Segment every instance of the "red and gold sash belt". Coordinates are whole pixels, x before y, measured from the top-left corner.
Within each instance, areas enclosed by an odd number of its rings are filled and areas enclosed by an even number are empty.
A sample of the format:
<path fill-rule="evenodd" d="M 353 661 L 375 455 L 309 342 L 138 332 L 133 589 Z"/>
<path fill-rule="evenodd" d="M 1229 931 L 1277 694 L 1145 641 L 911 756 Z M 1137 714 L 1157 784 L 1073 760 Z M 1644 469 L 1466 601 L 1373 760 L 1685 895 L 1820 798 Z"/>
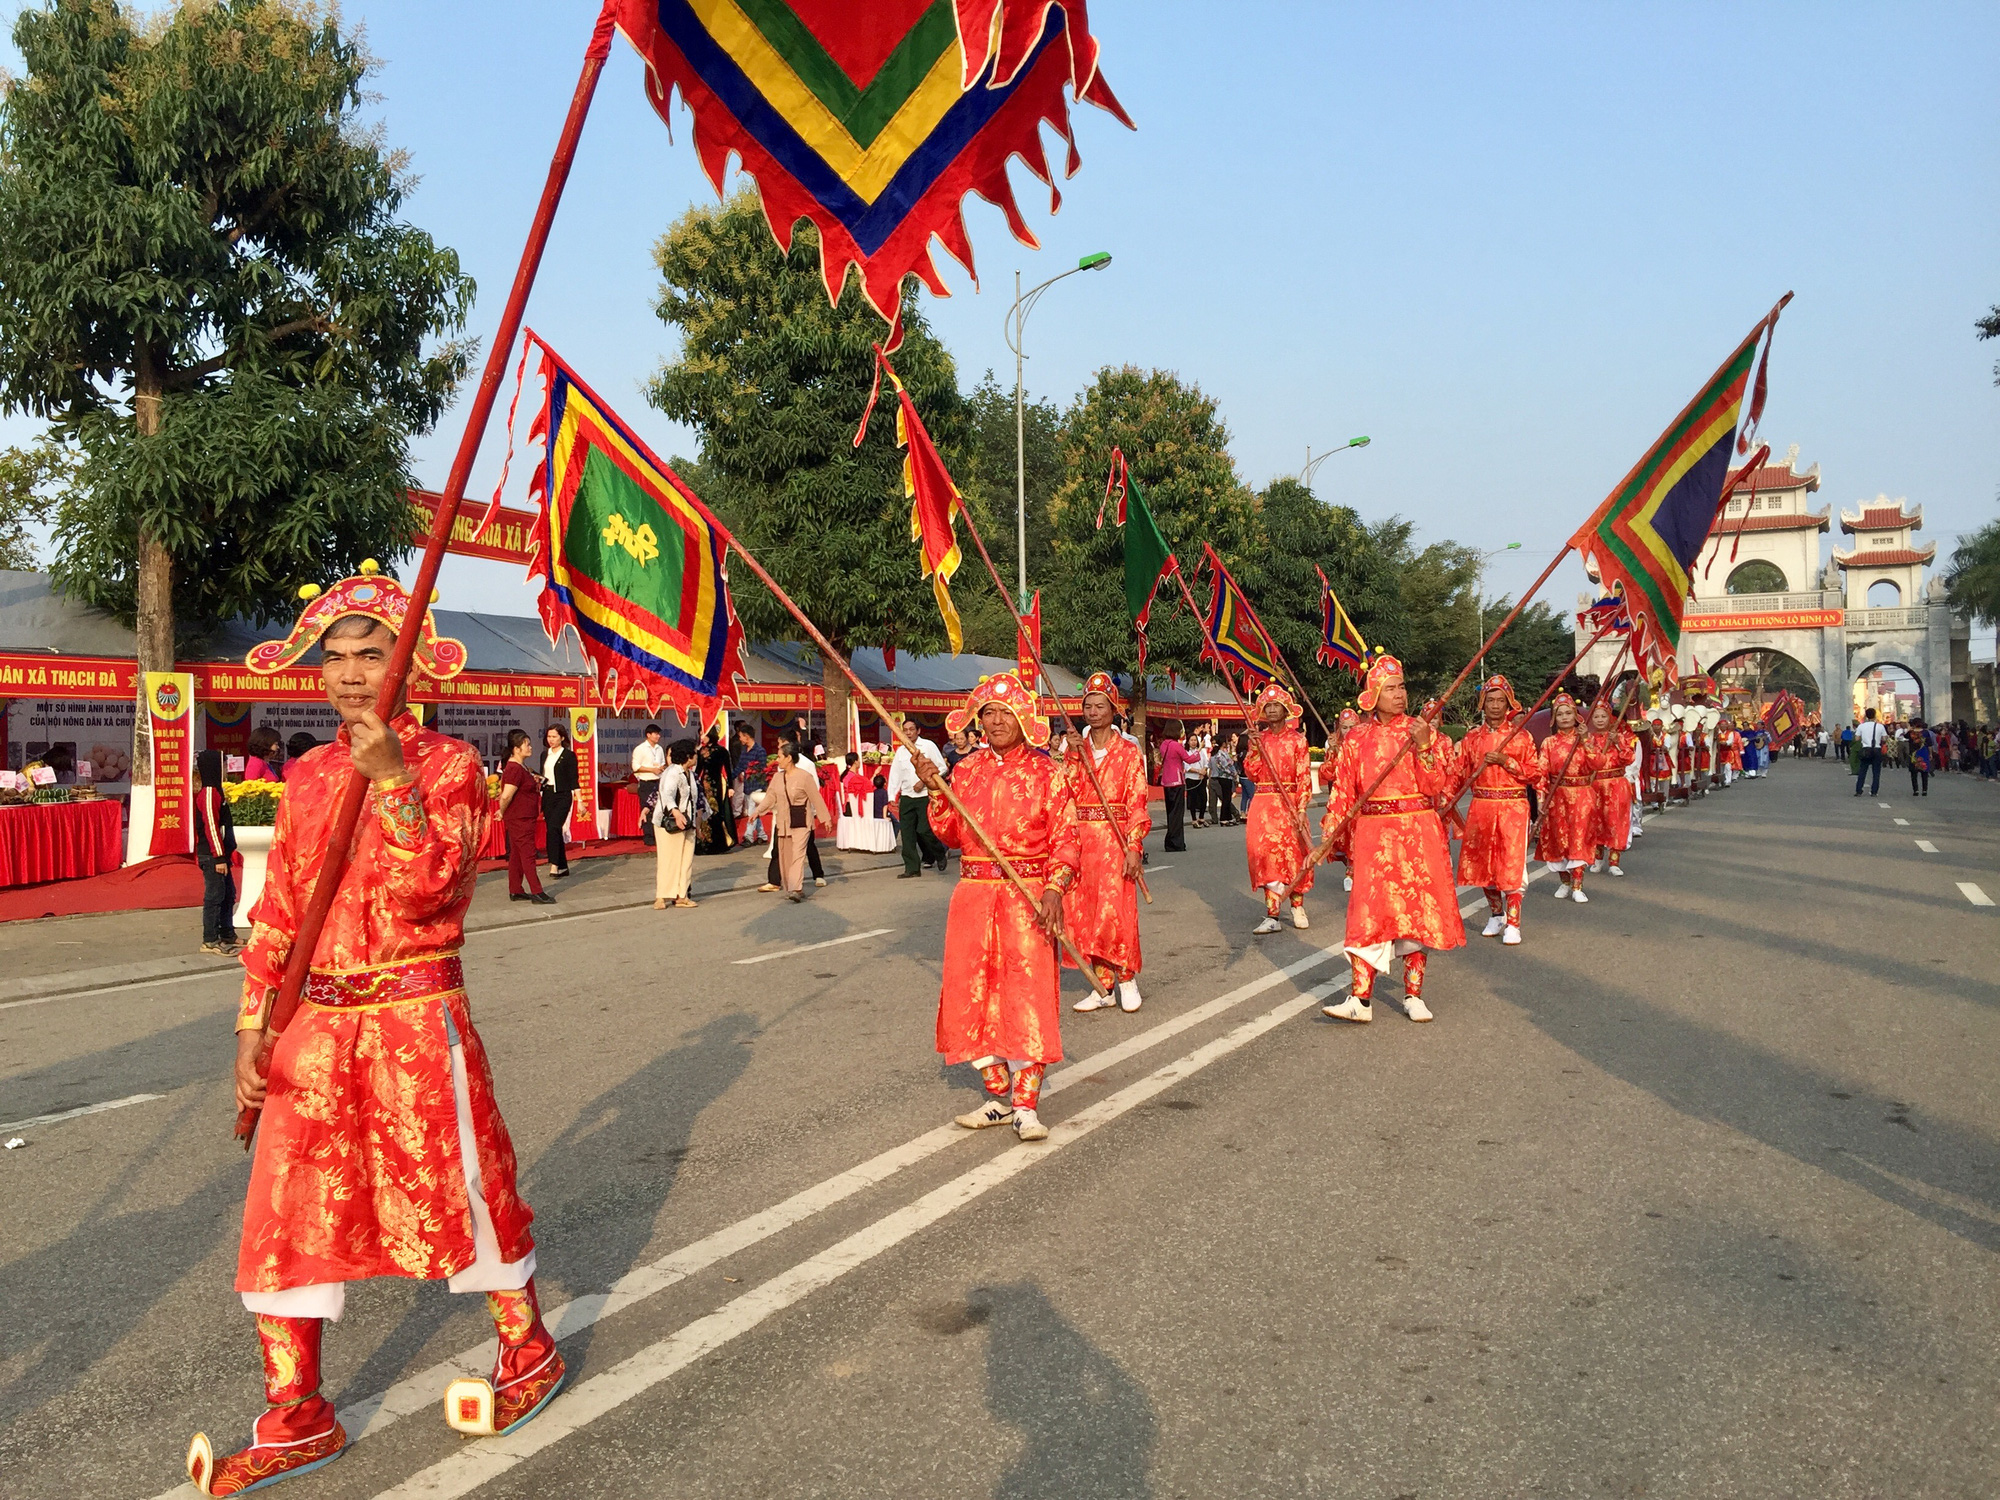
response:
<path fill-rule="evenodd" d="M 328 1008 L 369 1007 L 412 1002 L 464 989 L 462 962 L 456 952 L 423 956 L 354 970 L 310 970 L 303 997 L 307 1003 Z"/>
<path fill-rule="evenodd" d="M 1410 814 L 1434 810 L 1432 800 L 1422 796 L 1404 796 L 1366 801 L 1360 805 L 1359 816 L 1388 816 Z"/>
<path fill-rule="evenodd" d="M 983 881 L 1006 881 L 1007 875 L 996 861 L 961 859 L 961 879 Z M 1017 857 L 1009 859 L 1013 868 L 1024 879 L 1042 878 L 1046 873 L 1048 862 L 1045 858 L 1030 858 Z"/>
<path fill-rule="evenodd" d="M 1501 799 L 1526 800 L 1525 787 L 1502 788 L 1481 787 L 1475 786 L 1473 790 L 1474 799 Z"/>
<path fill-rule="evenodd" d="M 1600 771 L 1594 779 L 1599 782 L 1604 782 L 1622 780 L 1626 779 L 1624 769 L 1617 769 L 1613 770 Z"/>
<path fill-rule="evenodd" d="M 1579 787 L 1592 785 L 1595 779 L 1595 775 L 1578 776 L 1564 776 L 1559 778 L 1557 784 L 1567 787 Z"/>
<path fill-rule="evenodd" d="M 1111 804 L 1108 812 L 1104 806 L 1079 807 L 1076 814 L 1080 822 L 1102 822 L 1109 821 L 1114 813 L 1121 822 L 1129 815 L 1129 809 L 1121 804 Z"/>

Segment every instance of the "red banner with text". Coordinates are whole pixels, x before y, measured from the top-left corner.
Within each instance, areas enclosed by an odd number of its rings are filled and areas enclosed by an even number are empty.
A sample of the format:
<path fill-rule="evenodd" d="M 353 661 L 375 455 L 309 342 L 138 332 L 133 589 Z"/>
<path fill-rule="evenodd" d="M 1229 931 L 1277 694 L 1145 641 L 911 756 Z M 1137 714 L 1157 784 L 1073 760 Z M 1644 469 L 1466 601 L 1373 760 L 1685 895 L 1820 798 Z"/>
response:
<path fill-rule="evenodd" d="M 569 708 L 571 744 L 577 763 L 578 787 L 572 807 L 568 838 L 574 842 L 590 842 L 598 839 L 598 761 L 596 727 L 596 709 L 588 707 Z"/>
<path fill-rule="evenodd" d="M 152 856 L 193 853 L 192 815 L 194 679 L 187 673 L 145 673 L 147 706 L 150 728 L 154 806 L 153 827 L 148 852 Z"/>

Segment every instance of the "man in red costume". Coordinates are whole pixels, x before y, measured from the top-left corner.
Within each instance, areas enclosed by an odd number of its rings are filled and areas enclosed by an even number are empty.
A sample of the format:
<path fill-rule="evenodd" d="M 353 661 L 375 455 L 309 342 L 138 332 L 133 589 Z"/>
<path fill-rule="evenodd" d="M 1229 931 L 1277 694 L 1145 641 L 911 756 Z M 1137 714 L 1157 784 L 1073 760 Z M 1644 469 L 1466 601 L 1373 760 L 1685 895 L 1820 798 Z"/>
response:
<path fill-rule="evenodd" d="M 1593 873 L 1602 869 L 1607 858 L 1612 876 L 1624 876 L 1621 855 L 1631 844 L 1633 789 L 1628 773 L 1637 751 L 1636 738 L 1618 721 L 1609 705 L 1600 701 L 1592 706 L 1589 723 L 1590 729 L 1584 752 L 1593 766 L 1595 808 L 1594 839 L 1597 857 L 1590 868 Z"/>
<path fill-rule="evenodd" d="M 1552 733 L 1542 741 L 1541 752 L 1545 770 L 1543 803 L 1535 853 L 1558 877 L 1555 899 L 1573 899 L 1584 905 L 1590 900 L 1583 890 L 1583 876 L 1594 858 L 1597 811 L 1594 764 L 1586 748 L 1576 700 L 1564 691 L 1551 699 Z"/>
<path fill-rule="evenodd" d="M 1444 828 L 1435 804 L 1458 787 L 1456 748 L 1426 719 L 1407 716 L 1407 693 L 1400 661 L 1384 654 L 1372 663 L 1357 704 L 1368 717 L 1346 738 L 1334 778 L 1322 831 L 1329 832 L 1351 811 L 1349 855 L 1355 883 L 1348 905 L 1344 946 L 1353 966 L 1351 994 L 1323 1012 L 1337 1019 L 1365 1023 L 1372 1019 L 1371 998 L 1375 979 L 1400 955 L 1404 963 L 1405 1014 L 1416 1023 L 1434 1019 L 1421 997 L 1428 949 L 1460 947 L 1465 941 Z M 1407 740 L 1415 748 L 1401 754 Z"/>
<path fill-rule="evenodd" d="M 1506 676 L 1495 674 L 1481 688 L 1482 722 L 1468 731 L 1458 748 L 1461 777 L 1470 777 L 1473 792 L 1461 844 L 1457 883 L 1483 889 L 1490 914 L 1482 936 L 1500 936 L 1506 945 L 1519 945 L 1530 819 L 1528 789 L 1541 784 L 1544 764 L 1526 727 L 1513 721 L 1521 710 Z"/>
<path fill-rule="evenodd" d="M 445 1418 L 459 1431 L 480 1436 L 508 1431 L 535 1415 L 563 1383 L 564 1364 L 537 1308 L 530 1212 L 517 1193 L 515 1154 L 495 1100 L 490 1066 L 470 1014 L 459 956 L 488 809 L 482 764 L 468 745 L 420 727 L 401 703 L 386 724 L 374 709 L 410 596 L 372 562 L 328 591 L 302 590 L 310 602 L 288 638 L 252 649 L 246 664 L 259 674 L 279 672 L 319 645 L 324 688 L 343 725 L 333 742 L 309 753 L 288 778 L 245 961 L 235 1074 L 238 1106 L 261 1108 L 235 1282 L 262 1342 L 268 1404 L 246 1449 L 217 1458 L 203 1433 L 188 1450 L 188 1474 L 202 1494 L 230 1495 L 319 1467 L 341 1453 L 347 1438 L 319 1387 L 322 1330 L 343 1312 L 346 1282 L 383 1275 L 448 1281 L 454 1291 L 485 1293 L 500 1341 L 493 1380 L 453 1381 L 445 1394 Z M 328 842 L 336 806 L 353 771 L 371 783 L 340 888 L 320 934 L 300 1008 L 268 1052 L 264 1028 Z M 436 635 L 426 611 L 415 661 L 433 679 L 454 676 L 466 665 L 463 645 Z"/>
<path fill-rule="evenodd" d="M 1321 763 L 1321 786 L 1330 788 L 1341 745 L 1361 720 L 1356 710 L 1350 707 L 1341 709 L 1324 751 Z M 1348 836 L 1344 834 L 1328 857 L 1340 860 L 1344 870 L 1343 891 L 1352 892 L 1353 880 L 1348 859 Z"/>
<path fill-rule="evenodd" d="M 1045 1140 L 1049 1130 L 1038 1120 L 1037 1105 L 1045 1068 L 1062 1057 L 1059 1026 L 1060 974 L 1055 937 L 1062 929 L 1064 896 L 1079 876 L 1080 844 L 1075 805 L 1063 773 L 1045 752 L 1050 732 L 1033 695 L 1015 674 L 1009 671 L 982 680 L 946 721 L 953 734 L 977 720 L 985 735 L 985 745 L 961 759 L 953 769 L 950 788 L 1038 898 L 1034 905 L 1025 899 L 942 793 L 943 777 L 921 756 L 917 768 L 933 794 L 931 829 L 944 844 L 961 850 L 960 876 L 948 910 L 936 1044 L 948 1065 L 969 1062 L 979 1070 L 989 1098 L 980 1108 L 957 1117 L 957 1124 L 973 1130 L 1012 1122 L 1021 1140 Z"/>
<path fill-rule="evenodd" d="M 1089 958 L 1104 995 L 1094 990 L 1073 1006 L 1080 1013 L 1110 1007 L 1114 994 L 1119 1008 L 1130 1014 L 1142 1005 L 1135 977 L 1141 966 L 1137 882 L 1141 871 L 1143 842 L 1150 829 L 1146 769 L 1142 752 L 1118 730 L 1116 718 L 1121 705 L 1115 679 L 1100 671 L 1085 681 L 1082 707 L 1087 730 L 1081 742 L 1071 743 L 1062 769 L 1079 823 L 1080 873 L 1063 902 L 1064 926 L 1078 950 Z M 1085 770 L 1086 753 L 1097 782 Z M 1063 965 L 1074 967 L 1066 954 Z"/>
<path fill-rule="evenodd" d="M 1306 861 L 1312 845 L 1305 817 L 1311 787 L 1311 765 L 1307 741 L 1297 727 L 1303 712 L 1283 686 L 1274 680 L 1265 687 L 1251 707 L 1255 719 L 1244 760 L 1245 775 L 1258 789 L 1245 818 L 1247 863 L 1252 890 L 1263 895 L 1266 916 L 1252 931 L 1261 935 L 1279 931 L 1281 903 L 1288 893 L 1292 924 L 1301 930 L 1310 927 L 1303 901 L 1315 878 L 1310 869 L 1292 886 L 1293 876 Z"/>

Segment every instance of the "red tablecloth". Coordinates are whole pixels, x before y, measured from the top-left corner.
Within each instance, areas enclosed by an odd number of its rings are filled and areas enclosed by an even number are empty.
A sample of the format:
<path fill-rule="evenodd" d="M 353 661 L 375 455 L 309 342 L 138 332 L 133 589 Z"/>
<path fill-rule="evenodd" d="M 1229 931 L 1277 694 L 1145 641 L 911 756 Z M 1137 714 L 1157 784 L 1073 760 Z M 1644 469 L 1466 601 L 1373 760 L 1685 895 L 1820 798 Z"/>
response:
<path fill-rule="evenodd" d="M 506 859 L 506 845 L 504 825 L 498 811 L 498 797 L 490 797 L 489 802 L 489 821 L 486 836 L 478 855 L 479 859 Z M 545 838 L 544 821 L 538 810 L 533 825 L 532 841 L 539 858 Z"/>
<path fill-rule="evenodd" d="M 636 788 L 628 785 L 618 787 L 613 797 L 611 805 L 610 838 L 631 838 L 643 836 L 641 799 Z"/>
<path fill-rule="evenodd" d="M 113 798 L 62 804 L 0 807 L 0 888 L 90 876 L 120 868 L 123 860 L 122 804 Z"/>

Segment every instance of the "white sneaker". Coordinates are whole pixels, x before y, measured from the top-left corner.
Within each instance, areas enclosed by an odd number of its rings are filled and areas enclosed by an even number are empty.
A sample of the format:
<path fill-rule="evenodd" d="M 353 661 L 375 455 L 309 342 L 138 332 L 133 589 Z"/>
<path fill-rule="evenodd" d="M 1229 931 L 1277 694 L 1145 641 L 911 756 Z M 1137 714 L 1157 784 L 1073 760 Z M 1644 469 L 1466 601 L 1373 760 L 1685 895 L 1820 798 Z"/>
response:
<path fill-rule="evenodd" d="M 1591 873 L 1602 873 L 1605 868 L 1605 862 L 1601 859 L 1592 862 L 1588 868 Z"/>
<path fill-rule="evenodd" d="M 1353 886 L 1353 880 L 1351 875 L 1343 878 L 1343 891 L 1351 893 Z"/>
<path fill-rule="evenodd" d="M 1490 916 L 1481 935 L 1488 938 L 1500 935 L 1506 925 L 1503 916 L 1496 914 Z"/>
<path fill-rule="evenodd" d="M 1511 946 L 1522 944 L 1522 937 L 1521 932 L 1518 926 L 1510 924 L 1505 927 L 1502 937 L 1503 944 Z"/>
<path fill-rule="evenodd" d="M 1570 898 L 1571 892 L 1569 885 L 1559 883 L 1554 893 L 1554 898 L 1560 900 L 1566 900 Z"/>
<path fill-rule="evenodd" d="M 1016 1112 L 1009 1101 L 990 1098 L 976 1110 L 955 1117 L 955 1123 L 964 1128 L 976 1130 L 1009 1123 L 1015 1119 Z"/>
<path fill-rule="evenodd" d="M 1587 904 L 1590 899 L 1582 888 L 1576 888 L 1571 895 L 1571 899 L 1578 904 Z"/>
<path fill-rule="evenodd" d="M 1135 981 L 1128 980 L 1119 982 L 1117 990 L 1120 1009 L 1127 1014 L 1140 1010 L 1142 999 Z"/>
<path fill-rule="evenodd" d="M 1049 1135 L 1049 1128 L 1039 1121 L 1036 1110 L 1031 1109 L 1012 1111 L 1017 1137 L 1023 1141 L 1044 1141 Z"/>
<path fill-rule="evenodd" d="M 1404 1004 L 1405 1014 L 1411 1022 L 1430 1022 L 1435 1018 L 1419 996 L 1406 996 Z"/>
<path fill-rule="evenodd" d="M 1073 1010 L 1080 1013 L 1086 1013 L 1109 1007 L 1114 1003 L 1111 999 L 1101 996 L 1095 990 L 1073 1005 Z"/>
<path fill-rule="evenodd" d="M 1626 873 L 1622 865 L 1614 865 L 1609 866 L 1609 875 L 1616 877 L 1623 877 Z"/>
<path fill-rule="evenodd" d="M 1337 1005 L 1322 1006 L 1322 1013 L 1330 1018 L 1365 1024 L 1372 1020 L 1372 1010 L 1370 1004 L 1350 994 Z"/>
<path fill-rule="evenodd" d="M 1253 928 L 1253 935 L 1262 935 L 1281 931 L 1281 925 L 1275 917 L 1268 916 Z"/>
<path fill-rule="evenodd" d="M 1306 912 L 1302 906 L 1294 906 L 1290 908 L 1292 924 L 1297 929 L 1309 929 L 1309 919 Z"/>

